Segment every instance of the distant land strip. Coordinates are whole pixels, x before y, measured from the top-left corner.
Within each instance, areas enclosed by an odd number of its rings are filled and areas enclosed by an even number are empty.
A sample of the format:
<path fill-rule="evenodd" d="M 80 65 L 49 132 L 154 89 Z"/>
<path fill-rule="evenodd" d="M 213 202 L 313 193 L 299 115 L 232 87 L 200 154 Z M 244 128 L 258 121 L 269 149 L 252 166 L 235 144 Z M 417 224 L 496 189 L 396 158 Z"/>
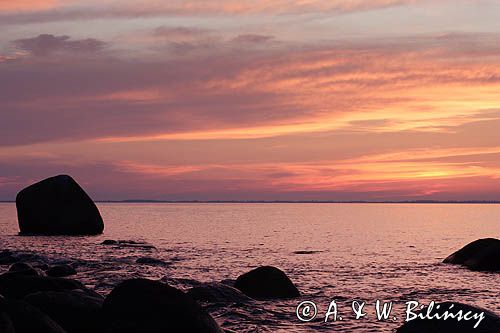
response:
<path fill-rule="evenodd" d="M 96 200 L 95 203 L 236 203 L 241 204 L 250 203 L 267 203 L 271 204 L 286 203 L 311 203 L 354 204 L 358 203 L 367 204 L 500 204 L 500 200 L 450 200 L 446 201 L 436 200 L 417 200 L 395 201 L 365 201 L 361 200 L 345 201 L 315 200 L 269 200 L 157 200 L 135 199 L 129 200 Z M 15 203 L 15 200 L 0 200 L 0 203 Z"/>

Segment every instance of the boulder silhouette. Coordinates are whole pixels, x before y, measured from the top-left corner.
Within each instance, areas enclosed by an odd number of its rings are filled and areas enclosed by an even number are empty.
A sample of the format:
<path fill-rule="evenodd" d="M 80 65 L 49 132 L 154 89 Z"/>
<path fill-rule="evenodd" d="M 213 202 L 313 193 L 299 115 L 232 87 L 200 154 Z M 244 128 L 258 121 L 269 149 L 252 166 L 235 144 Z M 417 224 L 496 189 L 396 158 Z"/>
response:
<path fill-rule="evenodd" d="M 67 333 L 64 329 L 59 326 L 54 320 L 37 308 L 24 301 L 9 299 L 5 299 L 0 296 L 0 332 L 5 333 Z"/>
<path fill-rule="evenodd" d="M 93 235 L 102 233 L 104 228 L 102 217 L 93 201 L 78 184 L 74 179 L 67 175 L 60 175 L 54 177 L 48 178 L 25 188 L 17 194 L 16 201 L 20 234 L 27 235 Z"/>
<path fill-rule="evenodd" d="M 396 330 L 396 333 L 470 333 L 474 332 L 479 333 L 496 333 L 500 332 L 500 317 L 493 313 L 483 309 L 460 303 L 446 302 L 437 304 L 431 314 L 442 314 L 447 310 L 454 314 L 462 310 L 464 315 L 471 310 L 471 314 L 478 314 L 484 311 L 484 318 L 475 329 L 474 327 L 478 321 L 477 319 L 465 320 L 458 321 L 457 319 L 448 318 L 447 320 L 441 319 L 416 319 L 408 322 Z M 437 305 L 440 306 L 439 310 L 435 310 Z M 427 307 L 420 311 L 426 312 Z M 449 309 L 451 305 L 453 305 L 453 309 Z"/>
<path fill-rule="evenodd" d="M 223 333 L 223 331 L 208 313 L 190 297 L 181 291 L 158 281 L 143 279 L 133 279 L 123 282 L 115 287 L 105 300 L 103 308 L 105 319 L 109 322 L 110 333 L 128 333 L 143 332 L 154 333 L 173 332 L 196 333 Z"/>
<path fill-rule="evenodd" d="M 6 297 L 21 299 L 32 293 L 44 291 L 59 291 L 79 289 L 85 290 L 86 288 L 79 281 L 68 279 L 43 276 L 21 275 L 6 273 L 1 275 L 0 276 L 0 294 Z"/>
<path fill-rule="evenodd" d="M 101 332 L 104 328 L 102 313 L 102 305 L 104 301 L 103 297 L 94 293 L 94 294 L 80 290 L 67 290 L 65 291 L 49 291 L 33 293 L 25 297 L 26 302 L 36 307 L 52 318 L 59 325 L 69 333 L 78 333 Z"/>
<path fill-rule="evenodd" d="M 477 240 L 469 244 L 447 257 L 443 262 L 446 263 L 462 265 L 474 271 L 483 271 L 496 272 L 500 271 L 500 239 L 486 238 Z"/>
<path fill-rule="evenodd" d="M 300 292 L 284 272 L 277 268 L 270 266 L 261 266 L 238 277 L 235 283 L 235 287 L 251 298 L 258 299 L 268 299 L 291 298 L 300 296 Z"/>

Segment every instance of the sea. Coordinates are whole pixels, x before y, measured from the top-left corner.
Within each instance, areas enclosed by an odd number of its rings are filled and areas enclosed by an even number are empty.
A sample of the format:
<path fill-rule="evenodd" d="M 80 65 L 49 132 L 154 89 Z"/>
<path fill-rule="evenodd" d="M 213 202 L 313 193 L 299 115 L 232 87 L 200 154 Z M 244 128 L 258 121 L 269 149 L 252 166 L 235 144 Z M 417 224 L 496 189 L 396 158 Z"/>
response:
<path fill-rule="evenodd" d="M 301 296 L 295 299 L 258 301 L 241 304 L 203 304 L 221 326 L 229 332 L 393 332 L 406 320 L 408 301 L 427 306 L 430 302 L 455 301 L 477 306 L 500 314 L 500 274 L 469 271 L 459 266 L 442 264 L 444 258 L 475 239 L 491 237 L 500 238 L 500 204 L 436 204 L 276 203 L 97 203 L 106 225 L 103 235 L 88 237 L 57 237 L 19 236 L 15 203 L 1 203 L 0 208 L 0 248 L 27 254 L 49 264 L 71 263 L 77 267 L 78 274 L 73 277 L 105 296 L 119 281 L 136 277 L 158 279 L 184 290 L 205 283 L 218 282 L 231 283 L 241 274 L 262 265 L 270 265 L 282 269 L 300 290 Z M 387 318 L 377 318 L 377 300 L 381 310 L 384 304 L 391 312 Z M 102 245 L 106 239 L 129 241 L 129 246 Z M 162 262 L 139 264 L 135 261 L 142 257 L 158 259 Z M 365 314 L 357 319 L 355 309 Z M 9 267 L 0 266 L 0 273 Z"/>

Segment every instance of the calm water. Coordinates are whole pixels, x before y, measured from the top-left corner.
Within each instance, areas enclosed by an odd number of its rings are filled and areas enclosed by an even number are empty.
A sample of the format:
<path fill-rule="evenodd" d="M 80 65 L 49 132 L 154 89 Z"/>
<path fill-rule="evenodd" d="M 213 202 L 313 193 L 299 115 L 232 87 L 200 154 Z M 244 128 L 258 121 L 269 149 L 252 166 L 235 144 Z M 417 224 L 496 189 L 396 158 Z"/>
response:
<path fill-rule="evenodd" d="M 241 306 L 207 306 L 209 310 L 224 328 L 239 332 L 392 332 L 404 318 L 404 302 L 415 299 L 421 302 L 453 300 L 481 306 L 500 313 L 500 275 L 474 272 L 440 263 L 446 256 L 473 240 L 486 237 L 500 237 L 500 205 L 322 204 L 99 204 L 106 226 L 104 235 L 95 237 L 18 237 L 15 204 L 0 204 L 0 248 L 35 251 L 52 262 L 74 261 L 80 264 L 76 278 L 105 295 L 119 280 L 137 276 L 160 278 L 181 288 L 188 288 L 196 283 L 234 279 L 240 274 L 260 265 L 273 265 L 285 270 L 304 295 L 298 300 L 262 302 Z M 299 323 L 294 309 L 301 300 L 313 300 L 323 316 L 327 306 L 335 298 L 344 321 L 323 323 L 321 318 L 310 323 Z M 399 317 L 396 322 L 376 322 L 372 304 L 377 299 L 394 301 L 393 314 Z M 141 248 L 116 248 L 99 244 L 105 239 L 118 239 L 144 241 L 155 246 L 157 250 Z M 366 300 L 367 319 L 353 321 L 350 306 L 353 299 Z M 134 260 L 143 256 L 159 258 L 169 263 L 163 266 L 137 265 Z M 297 255 L 296 251 L 311 251 Z"/>

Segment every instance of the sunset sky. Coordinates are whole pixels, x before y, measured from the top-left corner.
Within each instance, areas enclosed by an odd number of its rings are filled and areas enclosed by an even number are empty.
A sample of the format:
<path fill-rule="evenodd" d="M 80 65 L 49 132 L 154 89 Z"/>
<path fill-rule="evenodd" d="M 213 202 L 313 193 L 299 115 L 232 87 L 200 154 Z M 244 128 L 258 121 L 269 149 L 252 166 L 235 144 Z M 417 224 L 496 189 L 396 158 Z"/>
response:
<path fill-rule="evenodd" d="M 30 183 L 61 173 L 71 174 L 96 200 L 145 199 L 186 200 L 500 200 L 500 0 L 222 0 L 218 1 L 102 0 L 0 0 L 0 200 L 13 200 L 17 192 Z"/>

